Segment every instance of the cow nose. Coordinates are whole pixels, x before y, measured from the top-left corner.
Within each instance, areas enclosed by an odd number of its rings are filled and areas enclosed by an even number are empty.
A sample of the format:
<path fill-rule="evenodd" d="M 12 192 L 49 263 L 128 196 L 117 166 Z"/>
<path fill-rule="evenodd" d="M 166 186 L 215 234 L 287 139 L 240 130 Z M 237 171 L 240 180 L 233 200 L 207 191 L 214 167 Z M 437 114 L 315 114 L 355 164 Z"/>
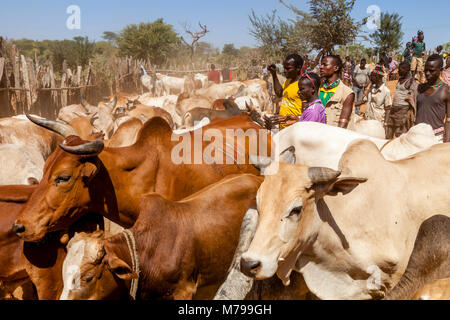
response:
<path fill-rule="evenodd" d="M 262 262 L 258 261 L 246 260 L 245 258 L 241 258 L 241 262 L 240 264 L 241 268 L 241 272 L 250 277 L 255 277 L 260 268 Z"/>
<path fill-rule="evenodd" d="M 15 222 L 12 227 L 13 232 L 14 232 L 18 235 L 25 232 L 25 226 L 21 224 L 17 224 Z"/>

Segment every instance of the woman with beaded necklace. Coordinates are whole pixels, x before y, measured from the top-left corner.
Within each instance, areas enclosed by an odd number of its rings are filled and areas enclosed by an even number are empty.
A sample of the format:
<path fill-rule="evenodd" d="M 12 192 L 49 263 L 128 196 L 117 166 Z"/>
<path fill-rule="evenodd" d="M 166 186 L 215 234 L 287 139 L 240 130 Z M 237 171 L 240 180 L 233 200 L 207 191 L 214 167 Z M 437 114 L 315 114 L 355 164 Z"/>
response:
<path fill-rule="evenodd" d="M 320 69 L 320 75 L 323 79 L 322 85 L 319 92 L 319 97 L 326 111 L 327 117 L 327 124 L 344 128 L 354 128 L 351 119 L 355 95 L 352 89 L 345 85 L 341 80 L 341 76 L 343 65 L 341 58 L 336 55 L 327 55 L 322 58 Z"/>

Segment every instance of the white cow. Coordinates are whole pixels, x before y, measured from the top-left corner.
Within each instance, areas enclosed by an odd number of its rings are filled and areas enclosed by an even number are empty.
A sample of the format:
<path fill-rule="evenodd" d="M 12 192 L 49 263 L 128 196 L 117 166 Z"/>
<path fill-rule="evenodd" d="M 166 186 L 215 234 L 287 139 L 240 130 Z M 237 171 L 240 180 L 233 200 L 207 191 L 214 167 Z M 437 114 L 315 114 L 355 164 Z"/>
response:
<path fill-rule="evenodd" d="M 194 75 L 194 80 L 198 80 L 201 81 L 202 85 L 202 88 L 206 88 L 208 83 L 208 76 L 201 74 L 198 73 Z"/>
<path fill-rule="evenodd" d="M 185 78 L 172 77 L 158 73 L 156 73 L 156 78 L 162 82 L 164 89 L 165 94 L 168 95 L 172 93 L 172 92 L 178 94 L 182 93 L 184 90 Z"/>
<path fill-rule="evenodd" d="M 41 154 L 35 148 L 31 148 L 22 145 L 6 144 L 0 144 L 0 185 L 25 185 L 38 184 L 43 175 L 43 170 L 45 163 L 45 161 Z"/>
<path fill-rule="evenodd" d="M 349 144 L 353 141 L 359 139 L 366 139 L 374 142 L 381 151 L 382 155 L 388 160 L 396 160 L 405 158 L 415 153 L 425 150 L 438 142 L 430 125 L 424 124 L 420 124 L 413 127 L 406 133 L 398 138 L 392 140 L 380 139 L 363 135 L 357 132 L 315 122 L 299 122 L 277 133 L 273 138 L 280 151 L 285 150 L 291 146 L 294 146 L 296 151 L 297 164 L 320 166 L 331 168 L 337 170 L 339 160 Z"/>
<path fill-rule="evenodd" d="M 181 118 L 176 111 L 176 106 L 178 98 L 178 95 L 173 95 L 158 97 L 153 97 L 148 94 L 144 94 L 139 97 L 138 100 L 141 104 L 154 107 L 158 107 L 163 109 L 167 111 L 171 116 L 174 122 L 177 127 L 181 125 Z"/>
<path fill-rule="evenodd" d="M 154 91 L 155 79 L 150 76 L 142 65 L 141 65 L 140 69 L 141 75 L 140 80 L 142 85 L 151 93 Z"/>

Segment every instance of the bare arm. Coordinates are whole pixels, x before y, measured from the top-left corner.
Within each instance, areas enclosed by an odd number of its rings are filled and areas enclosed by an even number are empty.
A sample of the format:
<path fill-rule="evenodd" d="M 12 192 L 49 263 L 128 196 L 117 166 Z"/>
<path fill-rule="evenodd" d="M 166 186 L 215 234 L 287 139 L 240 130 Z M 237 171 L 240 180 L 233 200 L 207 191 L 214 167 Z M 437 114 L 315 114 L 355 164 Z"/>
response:
<path fill-rule="evenodd" d="M 355 93 L 351 93 L 344 102 L 342 110 L 340 116 L 339 120 L 338 127 L 346 129 L 349 123 L 349 120 L 353 109 L 353 105 L 355 97 Z"/>
<path fill-rule="evenodd" d="M 281 83 L 280 83 L 276 73 L 272 73 L 274 87 L 274 91 L 276 95 L 278 98 L 282 98 L 283 94 L 283 89 Z"/>
<path fill-rule="evenodd" d="M 283 89 L 281 84 L 279 81 L 276 71 L 276 66 L 274 65 L 270 65 L 268 68 L 268 70 L 271 74 L 273 79 L 274 89 L 274 91 L 276 95 L 278 98 L 282 98 L 283 94 Z"/>
<path fill-rule="evenodd" d="M 444 134 L 443 141 L 444 143 L 449 142 L 450 142 L 450 88 L 448 85 L 445 91 L 446 112 L 446 115 L 444 129 L 445 129 Z"/>

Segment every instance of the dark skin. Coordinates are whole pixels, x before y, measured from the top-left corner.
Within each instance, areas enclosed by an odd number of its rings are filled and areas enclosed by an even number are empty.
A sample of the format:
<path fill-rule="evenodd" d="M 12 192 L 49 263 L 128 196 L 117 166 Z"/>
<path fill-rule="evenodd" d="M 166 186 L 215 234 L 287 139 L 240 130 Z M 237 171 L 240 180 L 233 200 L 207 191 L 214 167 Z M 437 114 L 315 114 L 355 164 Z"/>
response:
<path fill-rule="evenodd" d="M 411 77 L 410 69 L 408 65 L 401 64 L 399 67 L 399 83 L 402 84 L 409 80 Z M 387 137 L 391 137 L 393 132 L 392 133 L 393 128 L 391 127 L 387 127 L 386 129 Z M 387 109 L 389 110 L 386 110 L 386 115 L 385 120 L 389 119 L 390 115 L 391 109 Z M 400 136 L 401 135 L 396 133 L 396 136 Z"/>
<path fill-rule="evenodd" d="M 364 70 L 366 65 L 366 60 L 364 59 L 362 59 L 360 63 L 360 69 Z M 355 79 L 355 73 L 353 76 L 353 85 L 361 89 L 362 88 L 364 87 L 359 85 L 358 85 Z"/>
<path fill-rule="evenodd" d="M 298 118 L 292 115 L 280 116 L 279 113 L 279 109 L 276 111 L 277 115 L 270 117 L 265 116 L 264 119 L 266 128 L 271 129 L 276 125 L 281 123 L 284 125 L 289 125 L 295 118 L 298 122 Z M 301 66 L 295 66 L 295 61 L 292 59 L 288 60 L 285 60 L 283 64 L 284 68 L 284 75 L 286 78 L 291 80 L 291 82 L 298 81 L 301 73 Z M 273 64 L 268 67 L 268 70 L 271 74 L 273 78 L 274 90 L 275 93 L 278 98 L 282 98 L 283 94 L 283 90 L 282 85 L 279 80 L 277 74 L 276 70 L 276 66 Z"/>
<path fill-rule="evenodd" d="M 419 86 L 419 92 L 423 93 L 427 96 L 433 95 L 440 87 L 433 87 L 433 85 L 438 85 L 440 82 L 440 75 L 442 70 L 442 66 L 440 65 L 439 61 L 427 61 L 425 65 L 425 75 L 427 82 Z M 441 91 L 441 101 L 445 103 L 446 107 L 446 117 L 444 120 L 444 133 L 443 142 L 450 142 L 450 89 L 448 85 L 445 89 Z"/>
<path fill-rule="evenodd" d="M 299 89 L 298 94 L 300 98 L 303 102 L 303 112 L 309 105 L 309 104 L 318 99 L 318 88 L 315 88 L 312 82 L 307 78 L 301 78 L 299 81 Z M 287 115 L 287 120 L 283 123 L 288 126 L 289 126 L 298 122 L 299 122 L 299 118 L 297 116 L 291 115 Z"/>
<path fill-rule="evenodd" d="M 375 87 L 378 88 L 383 84 L 383 76 L 382 76 L 378 74 L 372 73 L 370 76 L 371 83 L 374 84 Z M 385 106 L 385 112 L 384 125 L 386 125 L 386 120 L 388 119 L 390 112 L 390 110 L 391 106 Z M 355 103 L 355 106 L 358 106 L 364 104 L 364 102 L 362 101 Z"/>
<path fill-rule="evenodd" d="M 336 81 L 339 77 L 340 70 L 335 60 L 331 57 L 326 57 L 322 59 L 320 67 L 320 76 L 325 79 L 325 83 L 330 84 Z M 346 99 L 343 104 L 343 107 L 340 116 L 338 126 L 342 128 L 347 128 L 352 111 L 355 97 L 355 93 L 351 93 Z"/>

